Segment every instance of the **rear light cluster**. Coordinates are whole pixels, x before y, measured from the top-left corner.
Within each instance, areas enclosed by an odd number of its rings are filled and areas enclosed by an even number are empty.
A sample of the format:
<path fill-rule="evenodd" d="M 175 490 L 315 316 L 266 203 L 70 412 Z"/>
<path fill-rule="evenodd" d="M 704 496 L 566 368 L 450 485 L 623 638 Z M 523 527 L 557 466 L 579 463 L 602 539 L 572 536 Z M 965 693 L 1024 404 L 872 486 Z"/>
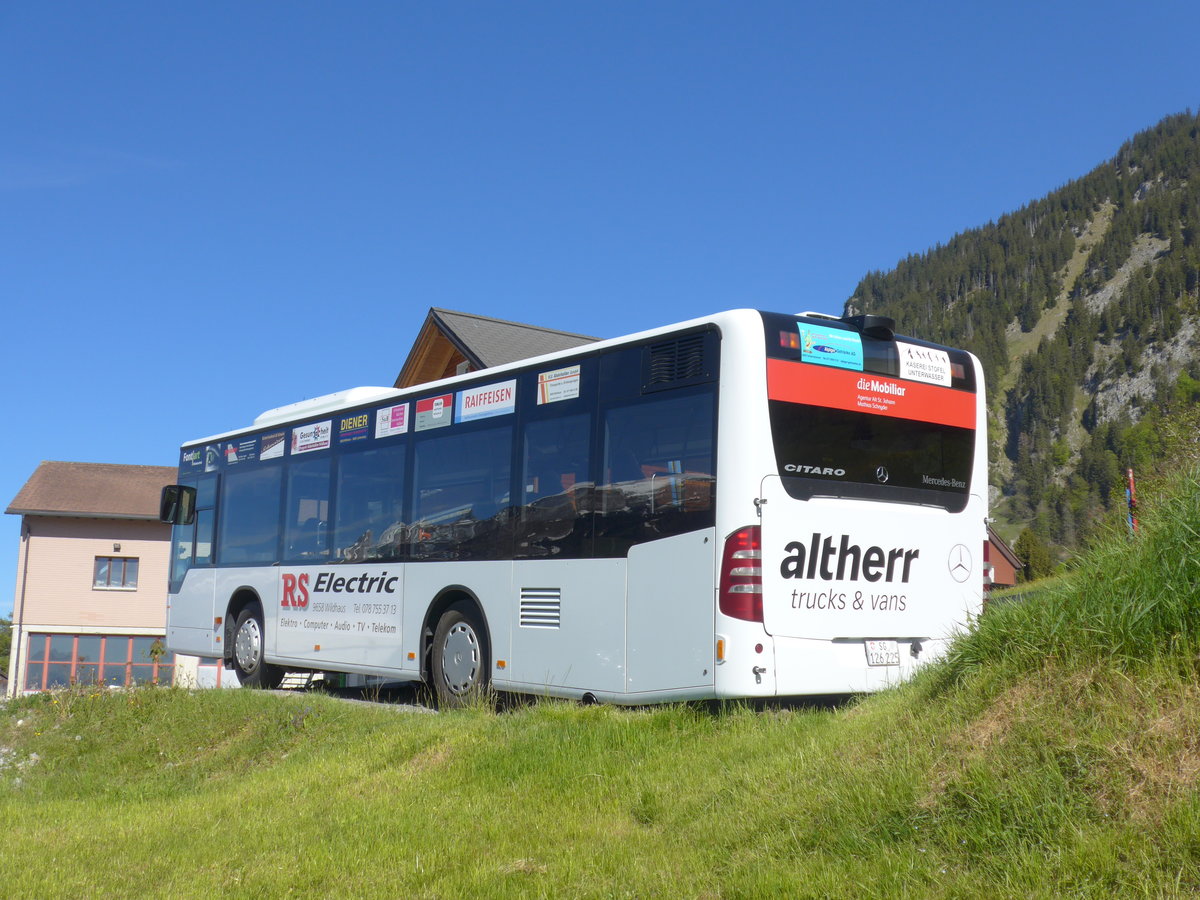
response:
<path fill-rule="evenodd" d="M 747 526 L 734 532 L 726 539 L 722 559 L 719 589 L 719 607 L 722 613 L 731 617 L 754 622 L 763 622 L 761 540 L 760 526 Z"/>

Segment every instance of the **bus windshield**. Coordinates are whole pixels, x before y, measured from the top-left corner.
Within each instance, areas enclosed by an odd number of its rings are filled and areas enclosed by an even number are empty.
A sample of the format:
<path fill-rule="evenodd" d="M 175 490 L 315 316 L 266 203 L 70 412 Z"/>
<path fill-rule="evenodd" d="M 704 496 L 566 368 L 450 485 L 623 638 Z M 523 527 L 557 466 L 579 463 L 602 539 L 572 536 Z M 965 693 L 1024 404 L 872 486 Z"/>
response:
<path fill-rule="evenodd" d="M 967 376 L 970 366 L 940 349 L 928 374 L 907 369 L 901 378 L 900 352 L 907 347 L 922 353 L 920 345 L 861 334 L 836 321 L 806 333 L 794 318 L 767 316 L 768 376 L 768 403 L 777 470 L 790 496 L 798 499 L 825 496 L 932 505 L 956 512 L 966 507 L 975 450 L 975 386 Z"/>
<path fill-rule="evenodd" d="M 969 489 L 974 447 L 974 430 L 773 400 L 769 401 L 773 443 L 779 470 L 789 494 L 801 500 L 814 496 L 856 497 L 936 505 L 956 512 L 964 507 Z"/>

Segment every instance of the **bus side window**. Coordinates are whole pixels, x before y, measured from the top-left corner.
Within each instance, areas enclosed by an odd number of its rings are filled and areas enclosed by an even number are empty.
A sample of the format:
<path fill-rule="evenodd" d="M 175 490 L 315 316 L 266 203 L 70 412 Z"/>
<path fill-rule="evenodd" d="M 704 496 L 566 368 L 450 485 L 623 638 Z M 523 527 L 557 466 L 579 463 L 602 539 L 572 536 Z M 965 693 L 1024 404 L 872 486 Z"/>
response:
<path fill-rule="evenodd" d="M 196 527 L 196 521 L 189 525 L 173 525 L 172 530 L 172 547 L 171 570 L 170 578 L 172 582 L 181 582 L 192 562 L 192 558 Z"/>
<path fill-rule="evenodd" d="M 377 449 L 347 453 L 339 459 L 337 473 L 337 503 L 335 513 L 334 552 L 336 558 L 348 561 L 392 561 L 403 557 L 407 532 L 404 508 L 404 489 L 406 445 L 398 444 Z"/>
<path fill-rule="evenodd" d="M 580 558 L 590 555 L 590 540 L 591 484 L 589 480 L 590 414 L 582 414 L 529 422 L 525 428 L 522 447 L 521 499 L 517 516 L 515 558 Z"/>
<path fill-rule="evenodd" d="M 504 559 L 511 553 L 510 502 L 509 492 L 512 448 L 512 428 L 502 427 L 456 433 L 417 441 L 414 446 L 414 468 L 413 481 L 414 521 L 409 530 L 409 548 L 413 559 Z"/>
<path fill-rule="evenodd" d="M 217 475 L 201 476 L 197 483 L 196 513 L 192 524 L 172 526 L 172 552 L 170 576 L 171 583 L 180 583 L 191 566 L 206 566 L 212 563 L 212 541 L 216 495 Z"/>
<path fill-rule="evenodd" d="M 712 388 L 657 394 L 653 398 L 608 410 L 605 419 L 603 474 L 605 481 L 598 489 L 599 504 L 596 526 L 596 556 L 623 556 L 633 544 L 712 526 L 715 521 L 713 507 L 715 489 L 713 393 Z"/>
<path fill-rule="evenodd" d="M 212 561 L 212 541 L 214 521 L 214 510 L 210 509 L 197 510 L 195 527 L 196 535 L 194 565 L 210 565 Z"/>
<path fill-rule="evenodd" d="M 194 565 L 212 565 L 213 535 L 215 517 L 217 475 L 211 474 L 202 476 L 199 480 L 197 492 L 197 504 Z"/>
<path fill-rule="evenodd" d="M 217 558 L 220 563 L 272 563 L 277 559 L 280 524 L 280 498 L 282 478 L 282 467 L 277 465 L 226 473 L 222 479 L 220 500 L 222 525 L 217 536 Z"/>
<path fill-rule="evenodd" d="M 327 559 L 329 552 L 329 508 L 330 462 L 328 458 L 292 463 L 288 468 L 285 531 L 285 561 L 315 561 Z"/>

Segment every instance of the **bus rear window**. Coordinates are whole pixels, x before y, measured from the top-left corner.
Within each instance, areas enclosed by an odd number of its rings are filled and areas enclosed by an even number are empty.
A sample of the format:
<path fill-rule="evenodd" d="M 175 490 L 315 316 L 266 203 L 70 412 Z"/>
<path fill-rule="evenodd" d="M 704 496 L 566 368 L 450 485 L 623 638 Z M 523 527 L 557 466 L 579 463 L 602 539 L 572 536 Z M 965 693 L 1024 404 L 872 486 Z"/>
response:
<path fill-rule="evenodd" d="M 964 509 L 969 495 L 975 436 L 974 429 L 771 399 L 769 403 L 773 442 L 779 473 L 789 494 L 801 500 L 817 496 L 857 497 L 884 501 L 936 505 L 955 512 Z"/>

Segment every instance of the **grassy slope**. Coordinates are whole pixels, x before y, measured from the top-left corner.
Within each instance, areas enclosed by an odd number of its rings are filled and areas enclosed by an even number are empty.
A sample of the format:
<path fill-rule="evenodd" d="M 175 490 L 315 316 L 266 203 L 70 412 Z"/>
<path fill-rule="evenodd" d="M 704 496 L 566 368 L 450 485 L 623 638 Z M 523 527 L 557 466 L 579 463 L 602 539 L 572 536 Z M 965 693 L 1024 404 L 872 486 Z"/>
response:
<path fill-rule="evenodd" d="M 5 824 L 0 870 L 5 897 L 234 896 L 822 896 L 871 897 L 1050 896 L 1167 896 L 1200 891 L 1200 689 L 1196 679 L 1200 629 L 1200 488 L 1193 478 L 1135 544 L 1117 538 L 1031 602 L 994 608 L 946 663 L 907 686 L 834 711 L 670 708 L 635 710 L 545 703 L 503 714 L 474 710 L 431 716 L 346 704 L 318 696 L 281 697 L 250 692 L 76 691 L 15 702 L 0 712 L 0 806 Z"/>

